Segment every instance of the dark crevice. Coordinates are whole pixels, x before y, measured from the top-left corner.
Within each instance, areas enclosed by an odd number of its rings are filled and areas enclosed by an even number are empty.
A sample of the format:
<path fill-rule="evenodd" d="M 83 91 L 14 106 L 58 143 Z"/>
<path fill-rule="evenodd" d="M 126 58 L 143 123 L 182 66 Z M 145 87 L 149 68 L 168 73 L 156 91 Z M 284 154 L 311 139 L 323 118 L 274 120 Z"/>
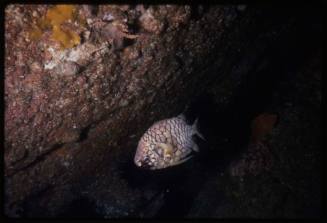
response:
<path fill-rule="evenodd" d="M 81 142 L 85 141 L 88 137 L 88 134 L 90 130 L 93 125 L 91 124 L 89 124 L 89 125 L 82 129 L 80 133 L 79 138 L 76 142 Z"/>
<path fill-rule="evenodd" d="M 8 177 L 10 177 L 18 173 L 18 172 L 25 171 L 29 168 L 34 166 L 45 159 L 48 155 L 52 154 L 52 152 L 53 152 L 60 148 L 65 144 L 63 143 L 56 143 L 58 144 L 54 144 L 49 150 L 35 158 L 36 159 L 31 162 L 26 164 L 19 168 L 13 169 L 11 173 L 10 171 L 7 176 Z"/>
<path fill-rule="evenodd" d="M 43 208 L 40 204 L 40 202 L 44 196 L 49 195 L 53 190 L 53 186 L 51 185 L 45 185 L 43 188 L 37 189 L 33 192 L 26 198 L 24 200 L 22 203 L 23 210 L 21 214 L 22 217 L 37 216 L 42 216 L 46 214 L 44 207 Z"/>
<path fill-rule="evenodd" d="M 60 217 L 75 217 L 80 218 L 87 217 L 98 218 L 103 217 L 97 213 L 97 207 L 95 202 L 86 197 L 82 196 L 80 196 L 80 197 L 74 200 L 69 204 L 65 205 L 62 212 L 57 216 Z"/>
<path fill-rule="evenodd" d="M 15 160 L 10 163 L 11 166 L 13 166 L 20 162 L 21 162 L 27 158 L 29 154 L 29 151 L 27 150 L 25 150 L 23 156 L 22 157 Z"/>
<path fill-rule="evenodd" d="M 198 20 L 200 18 L 203 11 L 203 8 L 200 6 L 196 4 L 192 4 L 194 5 L 191 5 L 191 14 L 190 18 L 193 20 Z"/>
<path fill-rule="evenodd" d="M 184 180 L 180 181 L 181 177 L 174 178 L 170 176 L 166 177 L 171 180 L 170 184 L 161 185 L 165 188 L 169 188 L 170 192 L 164 195 L 164 202 L 157 213 L 155 217 L 184 217 L 189 211 L 194 198 L 201 190 L 203 183 L 207 181 L 207 177 L 202 173 L 224 172 L 231 162 L 246 149 L 249 141 L 251 121 L 259 114 L 265 111 L 268 105 L 272 103 L 273 94 L 282 81 L 291 81 L 291 74 L 297 71 L 301 64 L 306 60 L 313 50 L 312 45 L 306 44 L 306 41 L 314 42 L 315 36 L 311 36 L 307 34 L 298 35 L 303 29 L 298 32 L 293 29 L 291 35 L 286 35 L 279 38 L 280 47 L 272 46 L 265 49 L 261 56 L 253 65 L 246 76 L 242 80 L 235 92 L 228 107 L 218 110 L 214 102 L 213 96 L 205 94 L 196 99 L 193 105 L 190 106 L 190 115 L 193 121 L 195 117 L 199 117 L 200 129 L 207 139 L 207 144 L 208 150 L 196 159 L 185 165 L 198 162 L 198 168 L 193 169 L 190 175 L 185 174 Z M 188 181 L 194 182 L 190 185 Z M 299 44 L 303 47 L 298 48 Z M 296 38 L 300 36 L 303 38 Z"/>

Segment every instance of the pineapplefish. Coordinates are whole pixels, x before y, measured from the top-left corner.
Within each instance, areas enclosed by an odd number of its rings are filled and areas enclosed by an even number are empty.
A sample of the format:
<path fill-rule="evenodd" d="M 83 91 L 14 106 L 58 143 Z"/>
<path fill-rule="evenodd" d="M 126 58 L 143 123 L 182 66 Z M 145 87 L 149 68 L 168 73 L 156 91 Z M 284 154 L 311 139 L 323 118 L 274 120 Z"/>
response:
<path fill-rule="evenodd" d="M 198 146 L 192 138 L 193 135 L 197 135 L 203 139 L 205 138 L 198 132 L 197 123 L 198 119 L 196 119 L 193 125 L 188 125 L 183 114 L 179 115 L 179 116 L 159 121 L 153 124 L 144 134 L 139 141 L 136 153 L 134 158 L 134 162 L 137 166 L 153 170 L 157 169 L 161 169 L 180 164 L 188 160 L 193 157 L 192 151 L 198 152 L 199 150 Z"/>

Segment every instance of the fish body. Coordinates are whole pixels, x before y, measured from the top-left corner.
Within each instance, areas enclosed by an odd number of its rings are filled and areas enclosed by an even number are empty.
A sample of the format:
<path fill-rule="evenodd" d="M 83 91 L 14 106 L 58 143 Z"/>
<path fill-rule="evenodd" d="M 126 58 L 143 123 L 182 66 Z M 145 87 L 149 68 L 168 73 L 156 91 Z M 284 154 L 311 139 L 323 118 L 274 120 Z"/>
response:
<path fill-rule="evenodd" d="M 174 166 L 184 162 L 191 158 L 194 155 L 191 155 L 192 151 L 198 152 L 198 146 L 191 137 L 196 134 L 202 138 L 204 137 L 197 131 L 197 119 L 193 125 L 187 125 L 184 115 L 179 115 L 179 116 L 159 121 L 153 124 L 144 134 L 140 139 L 134 159 L 134 163 L 138 166 L 154 170 L 155 169 L 162 169 L 170 166 Z"/>

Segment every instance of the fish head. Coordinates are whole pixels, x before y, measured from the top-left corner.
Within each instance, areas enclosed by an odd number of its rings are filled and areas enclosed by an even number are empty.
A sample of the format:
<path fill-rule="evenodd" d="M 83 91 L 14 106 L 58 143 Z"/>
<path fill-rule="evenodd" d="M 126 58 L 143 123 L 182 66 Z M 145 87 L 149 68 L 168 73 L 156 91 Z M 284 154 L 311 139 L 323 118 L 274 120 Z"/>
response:
<path fill-rule="evenodd" d="M 134 159 L 134 164 L 135 162 L 136 166 L 146 169 L 155 169 L 155 161 L 153 158 L 152 152 L 151 152 L 154 148 L 153 149 L 153 144 L 140 140 L 137 149 Z"/>
<path fill-rule="evenodd" d="M 165 160 L 167 156 L 171 156 L 171 154 L 167 154 L 167 146 L 162 143 L 158 142 L 152 142 L 152 143 L 141 140 L 138 145 L 136 153 L 134 159 L 134 163 L 139 167 L 146 169 L 150 169 L 152 170 L 164 168 L 166 167 L 166 165 L 164 161 Z"/>

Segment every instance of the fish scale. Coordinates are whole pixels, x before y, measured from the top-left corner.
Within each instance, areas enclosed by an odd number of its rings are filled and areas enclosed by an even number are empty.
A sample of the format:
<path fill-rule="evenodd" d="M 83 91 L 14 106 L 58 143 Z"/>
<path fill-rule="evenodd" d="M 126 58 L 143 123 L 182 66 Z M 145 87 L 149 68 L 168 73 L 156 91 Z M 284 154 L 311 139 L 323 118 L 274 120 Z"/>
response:
<path fill-rule="evenodd" d="M 137 166 L 153 169 L 160 169 L 180 164 L 184 162 L 190 158 L 189 154 L 194 150 L 197 151 L 197 146 L 191 137 L 196 134 L 203 138 L 197 129 L 196 122 L 192 125 L 188 125 L 182 115 L 179 116 L 159 121 L 153 124 L 144 134 L 139 141 L 135 156 L 134 161 Z"/>

